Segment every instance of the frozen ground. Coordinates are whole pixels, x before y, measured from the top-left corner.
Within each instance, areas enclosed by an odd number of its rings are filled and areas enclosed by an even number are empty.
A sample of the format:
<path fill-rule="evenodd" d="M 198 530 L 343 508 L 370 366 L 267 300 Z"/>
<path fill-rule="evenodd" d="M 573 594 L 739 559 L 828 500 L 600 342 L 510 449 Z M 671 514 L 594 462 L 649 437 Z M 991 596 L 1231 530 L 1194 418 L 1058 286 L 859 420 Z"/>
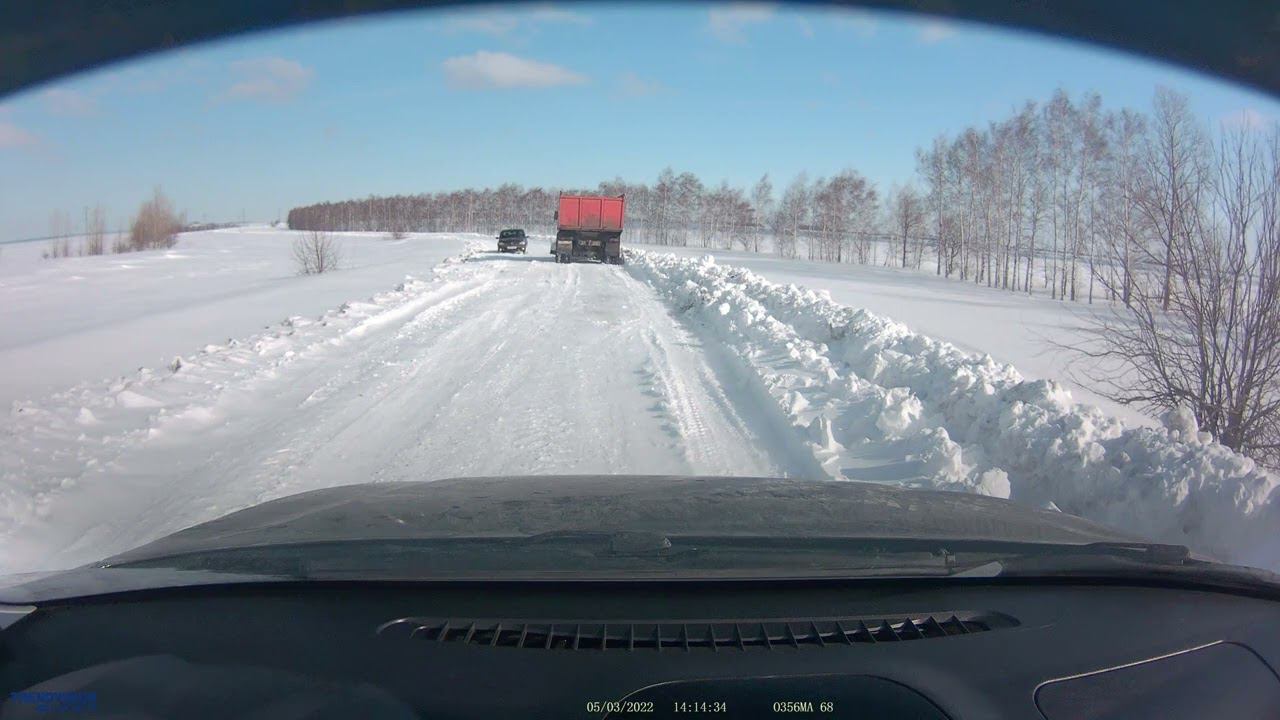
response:
<path fill-rule="evenodd" d="M 172 254 L 206 258 L 186 273 L 172 272 L 167 252 L 64 261 L 81 269 L 35 268 L 38 273 L 65 274 L 51 304 L 27 299 L 25 319 L 4 318 L 18 328 L 52 327 L 43 347 L 71 353 L 82 376 L 66 383 L 69 368 L 41 363 L 39 352 L 0 354 L 0 376 L 18 374 L 52 393 L 20 393 L 0 427 L 0 572 L 63 567 L 90 561 L 249 505 L 304 490 L 356 482 L 504 474 L 589 473 L 751 474 L 863 480 L 984 493 L 1085 515 L 1155 539 L 1186 543 L 1235 561 L 1278 567 L 1276 479 L 1178 423 L 1175 429 L 1130 427 L 1100 411 L 1074 406 L 1064 389 L 1050 382 L 1025 382 L 1017 370 L 839 302 L 855 294 L 897 296 L 907 312 L 927 316 L 925 298 L 944 291 L 907 274 L 899 287 L 880 277 L 881 291 L 804 264 L 773 261 L 766 274 L 811 275 L 829 294 L 776 284 L 743 269 L 665 254 L 633 252 L 629 266 L 557 265 L 533 242 L 528 257 L 480 253 L 475 236 L 423 236 L 392 245 L 381 239 L 345 237 L 351 269 L 320 279 L 292 277 L 287 256 L 289 233 L 262 230 L 185 236 Z M 258 267 L 264 283 L 216 279 L 220 242 L 239 249 L 223 261 Z M 102 308 L 105 328 L 76 329 L 70 318 L 94 303 Z M 5 274 L 0 294 L 36 294 L 38 283 Z M 102 342 L 109 362 L 149 369 L 120 375 L 95 360 Z M 226 326 L 211 329 L 183 323 L 180 308 Z M 1034 342 L 1005 340 L 999 345 L 1011 354 L 1030 352 Z M 260 265 L 245 261 L 245 245 L 261 251 Z M 115 263 L 137 265 L 132 283 Z M 140 327 L 153 336 L 133 343 Z"/>

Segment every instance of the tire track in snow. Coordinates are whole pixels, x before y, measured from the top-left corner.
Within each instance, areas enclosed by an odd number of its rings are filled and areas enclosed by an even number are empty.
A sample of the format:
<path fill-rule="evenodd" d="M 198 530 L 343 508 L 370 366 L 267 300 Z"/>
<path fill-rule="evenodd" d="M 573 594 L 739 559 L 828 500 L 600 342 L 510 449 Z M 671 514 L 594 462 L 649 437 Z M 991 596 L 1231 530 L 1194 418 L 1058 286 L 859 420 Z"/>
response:
<path fill-rule="evenodd" d="M 331 377 L 326 384 L 345 392 L 326 399 L 327 406 L 309 417 L 286 417 L 263 434 L 288 438 L 283 447 L 252 474 L 260 490 L 252 502 L 260 502 L 304 489 L 382 479 L 412 438 L 395 431 L 421 414 L 410 407 L 416 394 L 405 390 L 433 368 L 432 358 L 456 346 L 457 342 L 492 314 L 491 295 L 502 290 L 504 278 L 477 272 L 472 285 L 421 311 L 397 330 L 394 337 L 362 345 L 359 355 L 346 363 L 350 371 L 326 368 Z M 506 346 L 502 334 L 487 334 L 496 340 L 475 363 L 480 368 Z M 484 378 L 480 372 L 468 373 L 453 390 L 455 395 Z M 377 453 L 362 452 L 363 447 L 380 447 Z M 458 271 L 472 271 L 476 268 L 463 266 Z M 401 445 L 387 442 L 393 436 Z"/>
<path fill-rule="evenodd" d="M 735 388 L 733 404 L 755 419 L 773 457 L 788 457 L 801 477 L 841 479 L 841 464 L 847 459 L 841 446 L 832 438 L 829 412 L 810 408 L 810 395 L 817 394 L 811 403 L 818 406 L 827 399 L 826 386 L 840 378 L 830 365 L 814 366 L 789 341 L 778 341 L 780 348 L 748 342 L 744 345 L 716 333 L 710 324 L 701 323 L 688 315 L 690 310 L 710 300 L 706 290 L 691 282 L 685 285 L 666 276 L 661 268 L 643 262 L 629 264 L 628 269 L 638 282 L 649 288 L 692 333 L 704 340 L 704 360 L 716 368 L 720 378 L 718 386 Z M 769 331 L 787 336 L 798 345 L 802 343 L 793 328 L 774 322 Z M 649 255 L 632 251 L 634 257 L 646 260 Z M 715 311 L 721 314 L 728 311 L 726 305 Z"/>
<path fill-rule="evenodd" d="M 708 363 L 706 349 L 678 321 L 650 288 L 620 269 L 616 272 L 638 301 L 637 322 L 649 356 L 640 373 L 652 386 L 658 399 L 657 410 L 667 418 L 675 436 L 675 445 L 698 473 L 715 474 L 731 473 L 739 463 L 743 449 L 739 437 L 751 437 L 752 453 L 785 459 L 778 465 L 780 474 L 811 474 L 805 464 L 794 462 L 794 454 L 769 455 L 767 448 L 771 445 L 761 432 L 751 429 L 741 416 L 742 404 L 731 401 L 725 391 L 725 386 Z"/>

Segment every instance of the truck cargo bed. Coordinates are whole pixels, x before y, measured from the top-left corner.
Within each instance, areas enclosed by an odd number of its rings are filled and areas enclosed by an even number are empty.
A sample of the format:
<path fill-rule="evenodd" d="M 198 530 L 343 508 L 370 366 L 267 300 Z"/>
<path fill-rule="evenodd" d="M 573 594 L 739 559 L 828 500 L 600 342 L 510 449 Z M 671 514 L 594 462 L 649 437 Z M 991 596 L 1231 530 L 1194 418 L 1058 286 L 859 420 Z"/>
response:
<path fill-rule="evenodd" d="M 621 232 L 623 225 L 624 197 L 613 197 L 561 195 L 559 199 L 558 230 L 610 231 Z"/>
<path fill-rule="evenodd" d="M 557 214 L 557 234 L 552 250 L 558 262 L 571 262 L 575 260 L 596 260 L 607 263 L 622 264 L 622 255 L 620 242 L 624 219 L 625 197 L 570 195 L 562 194 L 559 199 Z"/>

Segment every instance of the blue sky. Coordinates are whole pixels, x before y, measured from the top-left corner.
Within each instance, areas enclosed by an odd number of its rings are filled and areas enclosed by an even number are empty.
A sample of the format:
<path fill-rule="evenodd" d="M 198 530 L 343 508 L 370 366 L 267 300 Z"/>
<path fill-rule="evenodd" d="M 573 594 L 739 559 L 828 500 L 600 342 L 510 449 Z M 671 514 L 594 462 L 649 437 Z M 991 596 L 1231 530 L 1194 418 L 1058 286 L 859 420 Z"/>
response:
<path fill-rule="evenodd" d="M 50 212 L 62 208 L 78 219 L 84 205 L 104 204 L 114 228 L 159 184 L 193 220 L 273 219 L 292 206 L 323 200 L 501 184 L 584 186 L 606 178 L 653 179 L 664 166 L 693 171 L 705 181 L 748 185 L 768 171 L 779 188 L 802 169 L 813 178 L 853 167 L 885 187 L 912 179 L 915 149 L 938 135 L 1003 117 L 1027 99 L 1044 100 L 1059 86 L 1074 94 L 1096 89 L 1107 107 L 1147 108 L 1158 83 L 1185 92 L 1205 124 L 1280 120 L 1280 104 L 1265 95 L 1149 60 L 1078 44 L 978 26 L 877 13 L 751 5 L 606 5 L 575 4 L 410 13 L 330 23 L 206 44 L 107 68 L 0 100 L 0 241 L 47 234 Z"/>

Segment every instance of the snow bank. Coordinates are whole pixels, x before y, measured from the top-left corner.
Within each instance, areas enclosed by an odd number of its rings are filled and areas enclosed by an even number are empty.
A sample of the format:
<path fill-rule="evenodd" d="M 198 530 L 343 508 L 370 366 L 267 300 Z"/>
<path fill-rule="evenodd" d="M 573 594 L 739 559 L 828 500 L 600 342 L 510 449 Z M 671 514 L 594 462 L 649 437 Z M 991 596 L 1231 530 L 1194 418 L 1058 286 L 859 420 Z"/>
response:
<path fill-rule="evenodd" d="M 770 282 L 747 270 L 717 264 L 710 256 L 696 260 L 631 249 L 628 269 L 738 356 L 751 376 L 776 402 L 831 477 L 875 481 L 1001 496 L 1036 507 L 1053 507 L 1159 541 L 1179 543 L 1232 562 L 1280 570 L 1280 480 L 1176 417 L 1163 428 L 1130 427 L 1092 407 L 1073 403 L 1070 393 L 1052 380 L 1027 381 L 1012 367 L 914 332 L 892 320 L 833 302 L 827 293 Z"/>
<path fill-rule="evenodd" d="M 748 269 L 773 282 L 829 291 L 835 302 L 886 316 L 932 338 L 948 342 L 965 352 L 990 355 L 999 362 L 1013 364 L 1025 379 L 1052 379 L 1069 389 L 1076 401 L 1094 406 L 1132 426 L 1158 427 L 1159 421 L 1143 414 L 1137 408 L 1116 403 L 1089 385 L 1069 376 L 1070 356 L 1057 350 L 1059 343 L 1070 345 L 1087 339 L 1091 317 L 1105 306 L 1064 302 L 1043 294 L 1004 291 L 967 281 L 936 275 L 931 266 L 918 270 L 853 263 L 838 263 L 784 258 L 763 253 L 671 246 L 650 246 L 643 249 L 694 259 L 709 254 L 722 264 Z"/>

